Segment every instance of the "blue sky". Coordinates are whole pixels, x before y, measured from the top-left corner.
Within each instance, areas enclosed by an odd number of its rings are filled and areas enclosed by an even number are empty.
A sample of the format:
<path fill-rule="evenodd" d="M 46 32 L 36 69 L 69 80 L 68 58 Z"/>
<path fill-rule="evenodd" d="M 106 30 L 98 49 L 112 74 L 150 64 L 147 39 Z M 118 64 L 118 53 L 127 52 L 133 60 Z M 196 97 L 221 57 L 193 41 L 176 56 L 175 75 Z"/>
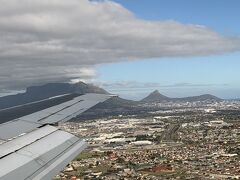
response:
<path fill-rule="evenodd" d="M 143 19 L 152 20 L 170 20 L 170 19 L 178 21 L 182 23 L 193 24 L 198 24 L 203 25 L 223 33 L 234 33 L 239 34 L 240 30 L 239 19 L 240 11 L 239 13 L 240 1 L 238 0 L 202 0 L 198 1 L 188 0 L 139 0 L 116 0 L 115 2 L 122 4 L 126 8 L 133 12 L 138 17 Z"/>
<path fill-rule="evenodd" d="M 40 85 L 52 82 L 74 82 L 83 81 L 99 85 L 110 92 L 118 94 L 122 97 L 134 99 L 141 99 L 153 90 L 157 89 L 164 94 L 173 97 L 188 96 L 209 93 L 224 98 L 240 98 L 239 64 L 240 52 L 240 0 L 118 0 L 114 1 L 108 0 L 63 0 L 59 1 L 39 0 L 32 1 L 21 0 L 21 4 L 14 0 L 7 0 L 4 5 L 0 7 L 1 14 L 0 23 L 0 94 L 15 93 L 33 85 Z"/>
<path fill-rule="evenodd" d="M 216 95 L 223 98 L 240 98 L 240 53 L 237 52 L 218 55 L 191 57 L 183 58 L 184 57 L 175 58 L 161 58 L 147 59 L 139 61 L 120 63 L 97 65 L 98 78 L 97 81 L 104 82 L 108 82 L 108 86 L 103 86 L 111 92 L 116 93 L 125 98 L 140 99 L 151 91 L 156 89 L 165 94 L 174 97 L 178 97 L 208 93 Z M 187 0 L 140 0 L 115 0 L 119 3 L 132 12 L 139 18 L 154 21 L 160 21 L 173 20 L 185 24 L 196 24 L 205 26 L 223 35 L 234 36 L 239 36 L 240 32 L 240 13 L 239 9 L 240 5 L 240 0 L 203 0 L 199 1 Z M 135 89 L 128 84 L 136 85 Z"/>

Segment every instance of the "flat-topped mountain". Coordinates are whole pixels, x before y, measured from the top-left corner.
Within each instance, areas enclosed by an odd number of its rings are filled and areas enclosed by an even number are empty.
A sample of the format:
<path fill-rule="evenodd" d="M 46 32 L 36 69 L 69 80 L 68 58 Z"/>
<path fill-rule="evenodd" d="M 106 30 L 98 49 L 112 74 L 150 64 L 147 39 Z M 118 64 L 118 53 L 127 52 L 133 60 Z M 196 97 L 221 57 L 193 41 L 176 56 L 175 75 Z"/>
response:
<path fill-rule="evenodd" d="M 26 88 L 26 92 L 8 96 L 2 97 L 0 99 L 0 109 L 2 109 L 15 106 L 32 102 L 42 100 L 47 98 L 64 94 L 70 94 L 75 93 L 79 94 L 90 93 L 109 94 L 108 92 L 103 89 L 98 87 L 91 84 L 88 84 L 81 82 L 73 84 L 67 83 L 50 83 L 40 86 L 33 86 Z"/>

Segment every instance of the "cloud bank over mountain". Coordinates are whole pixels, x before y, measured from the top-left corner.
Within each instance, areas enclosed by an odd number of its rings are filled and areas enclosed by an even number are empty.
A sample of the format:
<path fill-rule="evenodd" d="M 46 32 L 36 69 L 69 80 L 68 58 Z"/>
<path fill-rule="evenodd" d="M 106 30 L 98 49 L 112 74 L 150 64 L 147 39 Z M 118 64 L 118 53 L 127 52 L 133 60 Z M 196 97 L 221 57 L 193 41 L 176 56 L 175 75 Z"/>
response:
<path fill-rule="evenodd" d="M 137 18 L 134 14 L 119 4 L 111 1 L 66 0 L 21 0 L 21 2 L 14 0 L 2 0 L 0 8 L 0 89 L 14 89 L 21 88 L 36 83 L 44 83 L 52 81 L 69 81 L 73 79 L 90 79 L 97 75 L 94 69 L 95 65 L 106 63 L 112 63 L 124 61 L 138 60 L 150 58 L 199 56 L 226 53 L 240 50 L 240 39 L 237 37 L 226 37 L 204 26 L 189 24 L 184 24 L 172 20 L 168 21 L 150 21 Z"/>

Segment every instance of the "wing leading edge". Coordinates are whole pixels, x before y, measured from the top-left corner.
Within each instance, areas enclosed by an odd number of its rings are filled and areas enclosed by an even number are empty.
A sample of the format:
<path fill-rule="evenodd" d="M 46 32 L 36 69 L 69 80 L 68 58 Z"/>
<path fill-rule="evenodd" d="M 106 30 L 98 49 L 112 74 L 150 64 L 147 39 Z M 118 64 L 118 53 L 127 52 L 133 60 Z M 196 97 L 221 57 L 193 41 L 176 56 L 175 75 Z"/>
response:
<path fill-rule="evenodd" d="M 7 180 L 18 179 L 20 180 L 41 179 L 45 180 L 50 179 L 60 171 L 87 146 L 87 143 L 83 140 L 71 134 L 58 129 L 50 125 L 60 122 L 65 122 L 78 115 L 100 102 L 102 102 L 110 98 L 112 96 L 100 94 L 86 94 L 74 98 L 71 100 L 22 117 L 6 123 L 0 124 L 0 139 L 2 144 L 0 144 L 0 170 L 0 179 Z"/>

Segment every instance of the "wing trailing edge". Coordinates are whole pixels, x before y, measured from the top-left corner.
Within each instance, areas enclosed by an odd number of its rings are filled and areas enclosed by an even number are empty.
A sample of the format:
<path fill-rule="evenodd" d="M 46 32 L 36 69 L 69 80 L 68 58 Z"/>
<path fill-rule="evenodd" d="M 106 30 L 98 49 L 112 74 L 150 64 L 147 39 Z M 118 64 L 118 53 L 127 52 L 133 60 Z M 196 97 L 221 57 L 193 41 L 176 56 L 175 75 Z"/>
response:
<path fill-rule="evenodd" d="M 87 147 L 87 143 L 82 139 L 67 132 L 63 131 L 52 125 L 61 122 L 65 122 L 80 114 L 99 103 L 104 101 L 112 97 L 111 95 L 97 94 L 87 94 L 83 95 L 77 96 L 67 101 L 47 108 L 31 114 L 20 117 L 11 121 L 0 124 L 0 180 L 12 180 L 17 178 L 19 180 L 49 180 L 59 172 L 84 149 Z"/>
<path fill-rule="evenodd" d="M 49 180 L 60 171 L 85 148 L 86 148 L 87 144 L 85 141 L 71 134 L 58 129 L 52 126 L 47 125 L 31 132 L 25 135 L 3 144 L 0 147 L 1 156 L 0 157 L 0 171 L 1 179 L 6 180 L 11 180 L 15 179 L 24 180 L 40 179 L 45 180 Z"/>

